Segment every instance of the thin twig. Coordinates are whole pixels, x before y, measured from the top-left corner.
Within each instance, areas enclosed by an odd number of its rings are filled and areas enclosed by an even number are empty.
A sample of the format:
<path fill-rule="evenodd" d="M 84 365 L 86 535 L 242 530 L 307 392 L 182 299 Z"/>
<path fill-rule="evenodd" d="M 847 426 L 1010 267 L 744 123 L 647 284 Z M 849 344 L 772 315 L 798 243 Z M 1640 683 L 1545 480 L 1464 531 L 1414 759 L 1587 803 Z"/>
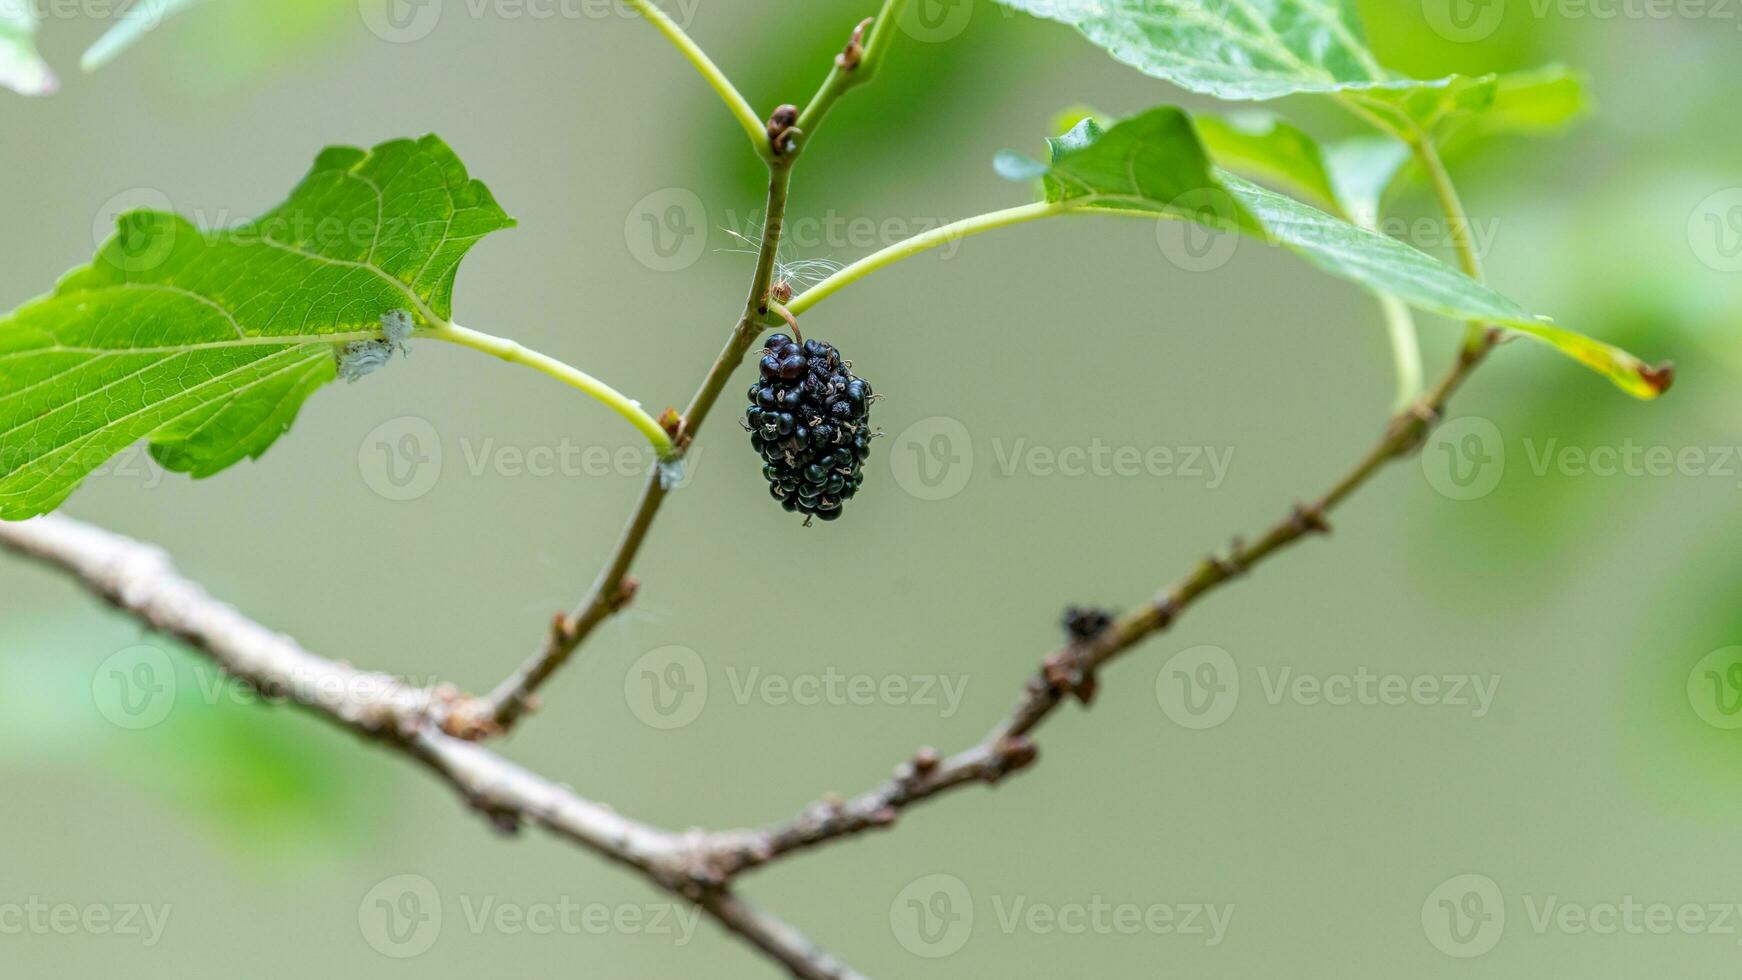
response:
<path fill-rule="evenodd" d="M 725 892 L 713 877 L 695 872 L 693 840 L 633 820 L 529 771 L 476 744 L 443 733 L 440 729 L 462 697 L 412 687 L 387 675 L 362 671 L 311 653 L 291 639 L 254 622 L 179 575 L 161 549 L 65 517 L 49 516 L 21 523 L 0 522 L 0 547 L 65 571 L 82 586 L 154 630 L 179 638 L 237 680 L 309 711 L 345 729 L 424 764 L 501 831 L 512 831 L 531 824 L 635 871 L 663 890 L 696 904 L 726 928 L 807 980 L 839 980 L 858 977 L 789 925 Z"/>
<path fill-rule="evenodd" d="M 1386 464 L 1413 453 L 1441 417 L 1447 401 L 1500 341 L 1502 333 L 1490 330 L 1475 351 L 1461 351 L 1458 360 L 1432 392 L 1391 419 L 1378 443 L 1317 501 L 1298 506 L 1251 545 L 1238 541 L 1224 554 L 1204 559 L 1188 576 L 1147 605 L 1116 620 L 1092 640 L 1055 651 L 1027 685 L 1015 709 L 978 744 L 943 760 L 924 748 L 881 786 L 850 799 L 828 798 L 810 806 L 795 818 L 766 828 L 723 832 L 701 845 L 705 864 L 725 880 L 793 852 L 893 825 L 905 808 L 970 783 L 993 784 L 1033 763 L 1038 752 L 1029 736 L 1069 697 L 1088 703 L 1094 694 L 1098 670 L 1114 658 L 1170 626 L 1201 597 L 1245 573 L 1287 546 L 1314 533 L 1329 534 L 1328 515 Z"/>

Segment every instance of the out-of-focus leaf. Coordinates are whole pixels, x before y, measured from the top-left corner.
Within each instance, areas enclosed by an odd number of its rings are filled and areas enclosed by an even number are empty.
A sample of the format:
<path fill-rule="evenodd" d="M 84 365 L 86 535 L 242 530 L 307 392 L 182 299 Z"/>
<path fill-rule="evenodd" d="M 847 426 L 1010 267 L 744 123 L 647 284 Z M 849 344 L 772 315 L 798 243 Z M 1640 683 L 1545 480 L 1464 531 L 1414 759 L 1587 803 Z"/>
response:
<path fill-rule="evenodd" d="M 1558 132 L 1591 112 L 1591 104 L 1586 88 L 1584 75 L 1561 65 L 1552 65 L 1536 70 L 1503 74 L 1497 77 L 1492 99 L 1479 111 L 1446 119 L 1441 140 L 1450 152 L 1492 137 L 1507 135 L 1550 135 Z"/>
<path fill-rule="evenodd" d="M 1333 145 L 1325 150 L 1327 168 L 1337 198 L 1347 215 L 1356 222 L 1368 226 L 1376 224 L 1387 192 L 1411 160 L 1411 152 L 1405 144 L 1391 136 L 1356 137 Z"/>
<path fill-rule="evenodd" d="M 0 770 L 49 769 L 76 779 L 113 779 L 137 787 L 200 824 L 200 832 L 259 858 L 302 859 L 309 851 L 361 846 L 381 783 L 357 775 L 370 757 L 357 755 L 351 736 L 280 707 L 222 674 L 206 660 L 163 638 L 141 636 L 130 623 L 82 618 L 33 623 L 13 617 L 0 635 L 0 739 L 10 746 Z"/>
<path fill-rule="evenodd" d="M 51 94 L 58 89 L 58 80 L 38 53 L 34 42 L 39 20 L 32 0 L 0 0 L 0 85 L 25 95 L 38 96 Z"/>
<path fill-rule="evenodd" d="M 1463 147 L 1497 135 L 1550 133 L 1559 130 L 1589 111 L 1582 76 L 1559 64 L 1529 71 L 1478 77 L 1453 76 L 1444 86 L 1409 90 L 1381 90 L 1351 93 L 1348 101 L 1375 116 L 1384 127 L 1405 138 L 1426 133 L 1449 147 Z"/>
<path fill-rule="evenodd" d="M 1308 133 L 1270 113 L 1250 110 L 1220 116 L 1200 115 L 1196 119 L 1198 131 L 1216 163 L 1227 169 L 1276 184 L 1329 208 L 1340 207 L 1334 180 L 1321 145 Z"/>
<path fill-rule="evenodd" d="M 192 817 L 225 830 L 228 839 L 263 857 L 298 854 L 299 844 L 357 839 L 368 818 L 362 799 L 364 781 L 352 778 L 358 764 L 344 738 L 284 708 L 261 704 L 260 694 L 223 676 L 214 666 L 177 650 L 175 706 L 161 725 L 141 732 L 124 732 L 110 757 L 119 773 L 169 800 Z"/>
<path fill-rule="evenodd" d="M 121 14 L 117 23 L 88 48 L 81 59 L 81 68 L 86 72 L 94 71 L 110 62 L 148 33 L 160 26 L 167 18 L 205 0 L 140 0 Z"/>

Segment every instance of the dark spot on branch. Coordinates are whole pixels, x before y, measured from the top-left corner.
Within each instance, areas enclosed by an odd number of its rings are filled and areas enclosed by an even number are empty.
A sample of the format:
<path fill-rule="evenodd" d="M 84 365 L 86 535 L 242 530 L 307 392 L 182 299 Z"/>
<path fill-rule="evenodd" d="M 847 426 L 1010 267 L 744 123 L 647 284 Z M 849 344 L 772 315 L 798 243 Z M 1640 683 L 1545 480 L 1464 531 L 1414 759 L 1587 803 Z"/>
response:
<path fill-rule="evenodd" d="M 1069 606 L 1062 615 L 1061 623 L 1070 641 L 1075 645 L 1082 645 L 1094 641 L 1113 624 L 1114 616 L 1110 610 L 1094 607 Z"/>
<path fill-rule="evenodd" d="M 1644 366 L 1639 369 L 1640 378 L 1658 394 L 1662 394 L 1668 391 L 1674 382 L 1676 366 L 1673 362 L 1665 361 L 1654 367 Z"/>
<path fill-rule="evenodd" d="M 1309 506 L 1297 504 L 1292 514 L 1291 525 L 1296 534 L 1301 535 L 1312 533 L 1330 534 L 1332 529 L 1321 508 L 1317 505 Z"/>

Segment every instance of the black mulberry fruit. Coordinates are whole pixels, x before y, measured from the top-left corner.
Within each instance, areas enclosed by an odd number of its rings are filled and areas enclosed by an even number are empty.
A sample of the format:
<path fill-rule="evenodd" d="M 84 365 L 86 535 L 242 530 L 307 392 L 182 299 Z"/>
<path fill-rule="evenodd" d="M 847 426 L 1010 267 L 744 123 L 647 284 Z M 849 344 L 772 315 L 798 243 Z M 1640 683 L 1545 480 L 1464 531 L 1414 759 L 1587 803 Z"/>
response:
<path fill-rule="evenodd" d="M 853 497 L 863 481 L 862 465 L 870 452 L 869 410 L 874 395 L 869 384 L 854 375 L 833 346 L 815 339 L 798 342 L 782 333 L 770 337 L 760 355 L 760 380 L 749 389 L 745 423 L 752 445 L 764 461 L 763 473 L 773 497 L 786 509 L 831 522 L 840 516 L 845 502 Z"/>

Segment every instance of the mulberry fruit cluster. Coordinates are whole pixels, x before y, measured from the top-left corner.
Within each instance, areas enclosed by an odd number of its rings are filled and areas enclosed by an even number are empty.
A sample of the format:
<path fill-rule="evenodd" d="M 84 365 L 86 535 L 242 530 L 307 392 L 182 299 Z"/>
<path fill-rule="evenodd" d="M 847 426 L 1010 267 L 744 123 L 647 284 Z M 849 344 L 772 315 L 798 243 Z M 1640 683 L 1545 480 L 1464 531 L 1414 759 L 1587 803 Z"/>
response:
<path fill-rule="evenodd" d="M 872 435 L 868 422 L 873 393 L 869 384 L 854 375 L 833 346 L 814 339 L 799 343 L 782 333 L 769 337 L 760 361 L 760 379 L 748 392 L 750 404 L 744 419 L 754 448 L 761 456 L 772 495 L 786 509 L 829 521 L 838 518 L 846 501 L 852 498 L 863 481 L 862 464 L 867 459 Z"/>

